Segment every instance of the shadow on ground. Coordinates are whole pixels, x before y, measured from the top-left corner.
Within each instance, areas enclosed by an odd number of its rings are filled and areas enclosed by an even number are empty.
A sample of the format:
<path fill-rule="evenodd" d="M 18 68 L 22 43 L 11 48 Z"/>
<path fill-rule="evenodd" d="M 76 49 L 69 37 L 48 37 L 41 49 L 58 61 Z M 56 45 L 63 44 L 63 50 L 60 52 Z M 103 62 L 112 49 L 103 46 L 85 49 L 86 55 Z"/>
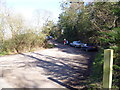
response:
<path fill-rule="evenodd" d="M 22 52 L 21 56 L 22 55 L 29 58 L 31 58 L 37 60 L 33 62 L 29 62 L 27 63 L 31 65 L 29 66 L 36 66 L 44 69 L 46 73 L 44 74 L 49 77 L 47 78 L 49 79 L 63 86 L 64 86 L 69 89 L 73 89 L 82 88 L 89 84 L 89 83 L 88 79 L 87 79 L 90 73 L 90 67 L 92 60 L 93 58 L 94 60 L 94 53 L 89 53 L 89 55 L 88 54 L 88 53 L 83 52 L 78 49 L 75 49 L 68 46 L 64 46 L 59 44 L 60 45 L 56 47 L 61 50 L 63 52 L 64 52 L 72 54 L 77 54 L 75 55 L 82 54 L 83 56 L 87 56 L 88 55 L 89 57 L 88 62 L 89 63 L 84 62 L 87 61 L 83 59 L 79 60 L 77 59 L 63 58 L 59 58 L 47 55 L 44 55 L 39 53 L 33 52 L 33 54 L 35 54 L 39 56 L 44 57 L 47 59 L 49 59 L 48 61 L 41 59 L 40 59 L 37 57 L 35 57 L 31 55 L 23 54 Z M 70 49 L 72 50 L 67 50 Z M 78 64 L 80 65 L 75 65 Z"/>

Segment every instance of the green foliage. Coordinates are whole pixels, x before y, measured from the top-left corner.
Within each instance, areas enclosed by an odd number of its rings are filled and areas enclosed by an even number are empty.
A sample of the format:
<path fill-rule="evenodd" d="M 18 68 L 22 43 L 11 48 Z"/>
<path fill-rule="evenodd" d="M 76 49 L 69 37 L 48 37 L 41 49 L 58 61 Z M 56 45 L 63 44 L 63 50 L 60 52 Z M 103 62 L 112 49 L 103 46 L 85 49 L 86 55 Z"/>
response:
<path fill-rule="evenodd" d="M 19 53 L 29 51 L 35 50 L 33 49 L 37 48 L 42 47 L 46 45 L 45 35 L 46 33 L 46 35 L 50 32 L 46 30 L 46 32 L 44 33 L 43 34 L 41 30 L 40 29 L 41 28 L 37 26 L 39 26 L 38 24 L 41 22 L 36 23 L 37 28 L 31 25 L 29 26 L 27 25 L 25 20 L 22 15 L 18 14 L 16 14 L 12 9 L 11 11 L 9 7 L 8 9 L 6 3 L 5 3 L 1 0 L 0 1 L 0 8 L 1 6 L 0 11 L 0 55 L 8 54 Z M 49 23 L 48 23 L 50 27 L 52 25 L 50 21 Z M 37 31 L 39 30 L 40 30 L 41 31 Z M 39 21 L 38 19 L 37 21 Z M 38 18 L 39 20 L 39 17 Z M 30 28 L 32 29 L 29 29 Z"/>
<path fill-rule="evenodd" d="M 102 32 L 103 37 L 98 38 L 101 39 L 102 47 L 106 48 L 110 48 L 114 50 L 114 58 L 113 73 L 113 84 L 114 88 L 116 88 L 120 86 L 119 81 L 120 83 L 120 28 L 114 28 L 114 29 L 107 32 Z M 99 52 L 97 56 L 93 63 L 93 67 L 92 70 L 93 68 L 92 79 L 94 79 L 96 82 L 98 79 L 98 82 L 102 82 L 102 75 L 103 77 L 102 71 L 103 65 L 102 67 L 103 61 L 103 52 Z"/>
<path fill-rule="evenodd" d="M 45 48 L 54 48 L 55 46 L 55 45 L 51 43 L 47 43 L 49 44 L 46 44 Z"/>
<path fill-rule="evenodd" d="M 103 63 L 104 59 L 103 50 L 101 50 L 96 56 L 95 60 L 93 62 L 92 71 L 93 69 L 91 77 L 92 78 L 94 82 L 98 82 L 102 81 L 103 69 Z"/>
<path fill-rule="evenodd" d="M 114 59 L 113 72 L 113 84 L 114 86 L 118 86 L 120 89 L 120 83 L 119 85 L 120 79 L 120 46 L 115 46 L 117 47 L 110 47 L 113 48 L 115 53 L 114 54 Z"/>
<path fill-rule="evenodd" d="M 0 52 L 0 56 L 3 56 L 9 54 L 8 52 L 4 51 L 2 52 Z"/>
<path fill-rule="evenodd" d="M 49 21 L 46 23 L 47 24 L 43 26 L 42 31 L 43 33 L 49 36 L 50 35 L 52 35 L 54 26 L 54 22 L 53 21 Z"/>
<path fill-rule="evenodd" d="M 21 34 L 17 35 L 14 37 L 10 39 L 4 41 L 4 42 L 2 46 L 2 51 L 5 52 L 3 51 L 8 52 L 19 53 L 29 51 L 34 48 L 41 47 L 43 47 L 45 44 L 45 36 L 42 34 L 36 35 L 38 34 L 32 33 L 24 33 L 26 34 Z"/>
<path fill-rule="evenodd" d="M 114 59 L 113 80 L 113 86 L 116 87 L 116 86 L 119 87 L 120 78 L 120 74 L 119 70 L 120 66 L 120 2 L 100 2 L 88 3 L 86 6 L 81 3 L 69 3 L 69 1 L 65 3 L 63 1 L 62 7 L 63 11 L 60 15 L 58 24 L 61 31 L 63 30 L 62 34 L 61 32 L 58 38 L 58 39 L 61 43 L 65 37 L 70 43 L 71 41 L 76 40 L 80 40 L 84 43 L 95 43 L 101 47 L 103 49 L 105 49 L 110 48 L 114 50 Z M 103 68 L 103 52 L 105 50 L 103 50 L 101 51 L 100 51 L 96 57 L 96 58 L 93 63 L 93 72 L 91 76 L 94 82 L 100 83 L 102 82 Z"/>
<path fill-rule="evenodd" d="M 109 30 L 104 32 L 101 32 L 101 37 L 99 38 L 102 44 L 103 42 L 104 46 L 106 44 L 110 46 L 117 44 L 117 46 L 120 42 L 120 35 L 119 37 L 120 32 L 120 28 L 114 28 L 113 30 Z"/>
<path fill-rule="evenodd" d="M 63 43 L 64 38 L 65 37 L 61 36 L 57 38 L 57 40 L 59 43 Z"/>

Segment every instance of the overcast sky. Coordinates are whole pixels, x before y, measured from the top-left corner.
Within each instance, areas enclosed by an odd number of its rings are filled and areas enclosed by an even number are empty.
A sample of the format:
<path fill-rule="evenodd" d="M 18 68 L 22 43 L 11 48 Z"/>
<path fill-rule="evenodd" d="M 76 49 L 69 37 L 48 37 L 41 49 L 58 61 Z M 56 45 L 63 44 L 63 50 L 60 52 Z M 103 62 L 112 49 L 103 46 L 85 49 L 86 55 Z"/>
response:
<path fill-rule="evenodd" d="M 61 12 L 60 6 L 60 2 L 63 0 L 6 0 L 7 5 L 12 8 L 15 9 L 16 12 L 23 14 L 26 18 L 30 18 L 35 10 L 39 10 L 37 9 L 49 11 L 52 13 L 53 17 L 53 19 L 57 19 L 57 17 L 58 17 L 60 12 Z"/>

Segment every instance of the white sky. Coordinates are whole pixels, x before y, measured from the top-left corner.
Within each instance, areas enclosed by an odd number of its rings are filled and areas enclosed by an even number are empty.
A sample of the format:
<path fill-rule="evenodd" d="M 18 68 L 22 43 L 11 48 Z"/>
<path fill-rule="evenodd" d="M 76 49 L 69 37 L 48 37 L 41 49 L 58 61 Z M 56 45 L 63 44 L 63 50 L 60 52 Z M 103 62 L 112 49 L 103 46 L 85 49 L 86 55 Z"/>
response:
<path fill-rule="evenodd" d="M 35 12 L 35 10 L 40 10 L 44 11 L 45 10 L 50 12 L 51 14 L 51 16 L 54 21 L 57 21 L 60 13 L 61 13 L 61 11 L 60 2 L 65 1 L 67 0 L 6 0 L 7 6 L 14 9 L 17 13 L 21 13 L 25 18 L 29 20 L 30 19 L 31 19 Z M 92 0 L 88 0 L 86 1 L 90 1 Z M 80 0 L 76 0 L 78 1 Z"/>
<path fill-rule="evenodd" d="M 57 19 L 57 18 L 59 15 L 61 11 L 60 4 L 61 1 L 67 1 L 65 0 L 6 0 L 8 6 L 15 9 L 18 13 L 22 13 L 26 18 L 30 18 L 31 17 L 33 12 L 37 9 L 45 10 L 50 11 L 53 15 L 53 19 Z M 82 0 L 87 2 L 90 1 L 94 1 L 92 0 Z M 82 1 L 80 0 L 75 0 L 78 1 Z"/>
<path fill-rule="evenodd" d="M 51 17 L 55 20 L 57 20 L 58 17 L 61 11 L 60 6 L 60 2 L 63 0 L 6 0 L 7 6 L 14 9 L 16 12 L 20 13 L 24 16 L 26 17 L 24 18 L 31 18 L 33 15 L 34 11 L 39 9 L 42 10 L 50 11 L 51 12 L 53 16 Z"/>

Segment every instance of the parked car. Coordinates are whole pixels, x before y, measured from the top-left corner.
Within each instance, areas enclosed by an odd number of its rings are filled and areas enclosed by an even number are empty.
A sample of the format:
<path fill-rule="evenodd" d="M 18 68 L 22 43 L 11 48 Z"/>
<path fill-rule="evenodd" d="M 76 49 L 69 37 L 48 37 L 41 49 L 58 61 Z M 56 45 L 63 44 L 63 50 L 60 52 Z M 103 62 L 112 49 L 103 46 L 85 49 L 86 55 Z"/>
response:
<path fill-rule="evenodd" d="M 48 40 L 53 39 L 53 37 L 51 36 L 46 36 L 47 41 Z"/>
<path fill-rule="evenodd" d="M 96 45 L 92 44 L 85 44 L 81 46 L 81 49 L 87 51 L 98 51 L 98 47 Z"/>
<path fill-rule="evenodd" d="M 70 43 L 70 46 L 76 47 L 80 47 L 84 44 L 80 41 L 72 41 L 74 42 Z"/>
<path fill-rule="evenodd" d="M 50 39 L 53 39 L 53 36 L 49 36 Z"/>

